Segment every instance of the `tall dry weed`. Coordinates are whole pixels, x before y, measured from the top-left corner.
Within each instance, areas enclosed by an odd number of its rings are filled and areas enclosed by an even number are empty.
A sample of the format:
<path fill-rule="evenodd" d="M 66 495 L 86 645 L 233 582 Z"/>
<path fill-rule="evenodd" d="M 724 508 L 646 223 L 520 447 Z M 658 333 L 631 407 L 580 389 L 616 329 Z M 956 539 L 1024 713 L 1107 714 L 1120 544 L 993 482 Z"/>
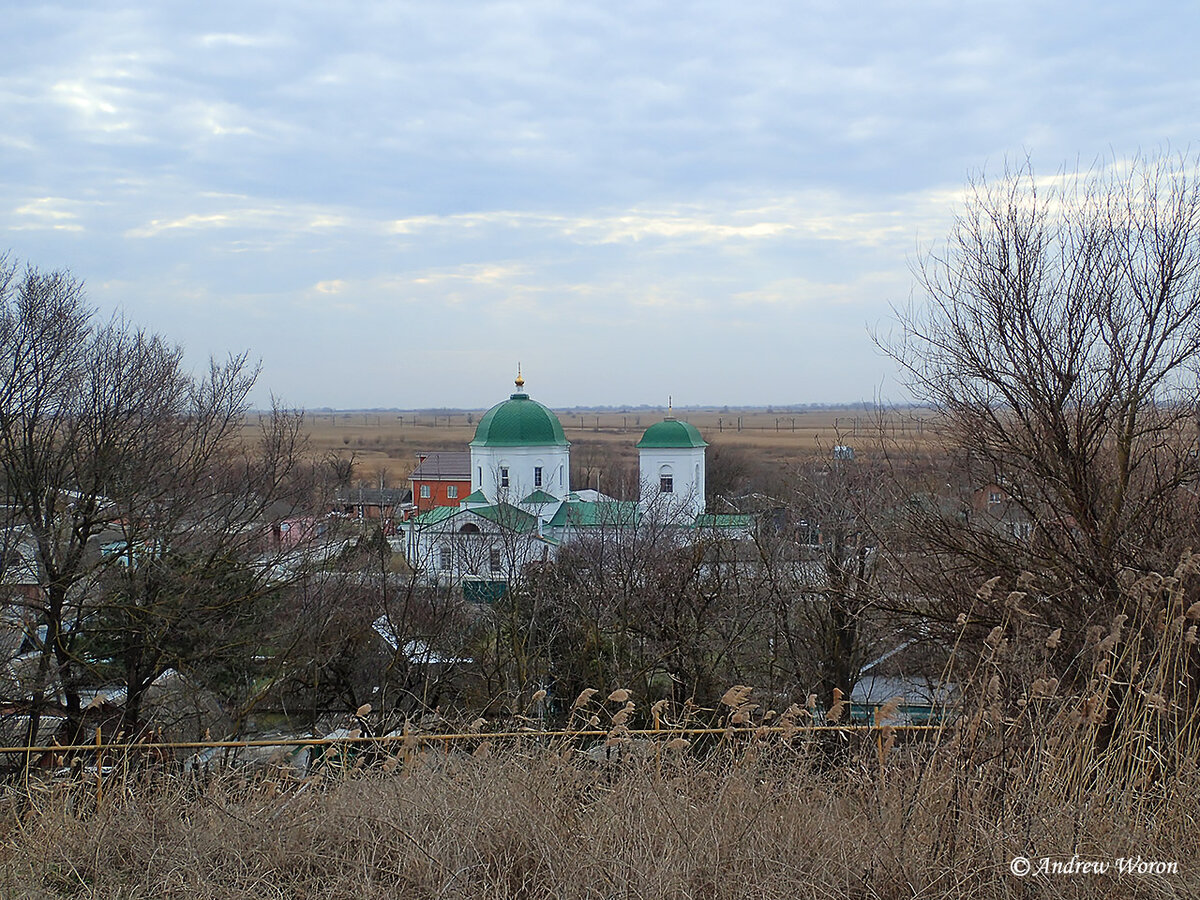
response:
<path fill-rule="evenodd" d="M 336 898 L 615 897 L 827 897 L 831 898 L 1200 897 L 1195 798 L 1200 791 L 1196 629 L 1200 608 L 1190 593 L 1200 557 L 1189 556 L 1171 576 L 1129 579 L 1126 611 L 1081 636 L 1041 621 L 1032 575 L 1011 592 L 990 581 L 976 599 L 990 611 L 978 654 L 960 644 L 950 666 L 962 697 L 956 720 L 930 732 L 909 732 L 892 720 L 904 707 L 890 703 L 878 712 L 884 727 L 873 733 L 805 730 L 820 716 L 813 696 L 777 712 L 754 703 L 755 689 L 739 684 L 725 693 L 715 729 L 711 710 L 657 700 L 644 715 L 631 691 L 583 691 L 573 705 L 566 735 L 505 738 L 479 719 L 461 745 L 427 741 L 412 727 L 380 757 L 333 755 L 321 771 L 306 777 L 231 774 L 203 781 L 177 776 L 133 777 L 99 801 L 90 782 L 49 783 L 0 795 L 0 897 Z M 1134 857 L 1179 861 L 1180 873 L 1160 878 L 1016 878 L 1008 869 L 1013 856 L 1072 858 Z"/>

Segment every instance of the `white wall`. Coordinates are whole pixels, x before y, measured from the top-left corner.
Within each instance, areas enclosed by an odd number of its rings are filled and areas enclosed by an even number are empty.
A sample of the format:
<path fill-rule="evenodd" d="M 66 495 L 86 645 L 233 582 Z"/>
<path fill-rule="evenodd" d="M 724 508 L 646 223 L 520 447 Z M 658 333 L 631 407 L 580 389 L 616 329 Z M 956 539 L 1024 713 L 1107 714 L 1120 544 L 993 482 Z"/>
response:
<path fill-rule="evenodd" d="M 471 447 L 472 472 L 472 490 L 482 490 L 490 502 L 495 503 L 502 499 L 515 504 L 539 488 L 535 483 L 535 467 L 542 467 L 543 479 L 540 489 L 557 498 L 565 498 L 570 491 L 569 474 L 569 447 L 551 446 Z M 508 488 L 503 488 L 500 483 L 501 470 L 504 466 L 508 469 Z"/>
<path fill-rule="evenodd" d="M 705 447 L 692 448 L 646 448 L 639 451 L 639 476 L 641 484 L 643 507 L 657 506 L 672 514 L 690 518 L 703 513 L 705 509 Z M 673 484 L 672 495 L 660 494 L 661 476 L 665 468 L 671 472 Z"/>

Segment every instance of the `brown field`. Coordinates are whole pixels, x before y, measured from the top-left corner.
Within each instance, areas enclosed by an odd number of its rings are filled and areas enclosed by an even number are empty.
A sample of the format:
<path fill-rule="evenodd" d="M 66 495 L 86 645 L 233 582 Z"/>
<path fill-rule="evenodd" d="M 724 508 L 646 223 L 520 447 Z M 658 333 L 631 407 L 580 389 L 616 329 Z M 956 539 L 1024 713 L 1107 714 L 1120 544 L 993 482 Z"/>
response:
<path fill-rule="evenodd" d="M 759 408 L 749 409 L 713 408 L 675 410 L 676 416 L 695 425 L 713 447 L 736 447 L 759 450 L 765 459 L 786 463 L 829 450 L 836 445 L 864 443 L 882 427 L 888 434 L 921 441 L 930 412 L 913 408 L 891 411 L 882 416 L 860 408 L 781 411 Z M 412 472 L 418 451 L 465 449 L 484 410 L 455 410 L 444 412 L 422 411 L 346 411 L 305 413 L 311 456 L 322 459 L 331 452 L 356 454 L 359 477 L 374 481 L 382 472 L 388 484 L 399 484 Z M 633 458 L 633 447 L 645 428 L 664 417 L 666 410 L 641 409 L 623 412 L 576 408 L 555 410 L 578 455 L 598 451 Z M 252 416 L 248 428 L 257 427 L 257 419 Z"/>

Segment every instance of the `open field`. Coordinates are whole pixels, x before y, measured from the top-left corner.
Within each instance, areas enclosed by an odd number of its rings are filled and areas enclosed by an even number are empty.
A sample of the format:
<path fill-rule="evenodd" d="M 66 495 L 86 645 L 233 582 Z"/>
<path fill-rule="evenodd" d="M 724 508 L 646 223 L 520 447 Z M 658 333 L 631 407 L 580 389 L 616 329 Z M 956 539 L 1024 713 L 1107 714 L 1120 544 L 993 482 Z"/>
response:
<path fill-rule="evenodd" d="M 882 425 L 889 435 L 921 441 L 931 413 L 917 408 L 888 412 L 881 421 L 871 411 L 860 408 L 776 411 L 769 408 L 675 409 L 676 417 L 694 424 L 714 447 L 729 446 L 757 450 L 767 459 L 787 463 L 817 453 L 828 453 L 835 445 L 864 442 Z M 382 472 L 390 485 L 405 480 L 415 465 L 416 454 L 423 451 L 465 449 L 484 410 L 358 411 L 306 412 L 311 452 L 318 459 L 332 452 L 356 454 L 360 476 L 374 481 Z M 666 414 L 666 410 L 639 409 L 624 411 L 573 408 L 556 410 L 566 435 L 578 452 L 600 449 L 633 458 L 633 447 L 644 430 Z M 248 426 L 254 428 L 258 421 L 252 416 Z"/>

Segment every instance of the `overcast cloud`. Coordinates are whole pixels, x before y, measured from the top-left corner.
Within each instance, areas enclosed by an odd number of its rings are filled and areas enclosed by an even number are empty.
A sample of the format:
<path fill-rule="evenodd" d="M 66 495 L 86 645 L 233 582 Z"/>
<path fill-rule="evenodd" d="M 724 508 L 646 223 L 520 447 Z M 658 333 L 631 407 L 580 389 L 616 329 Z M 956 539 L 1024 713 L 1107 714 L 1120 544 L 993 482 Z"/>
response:
<path fill-rule="evenodd" d="M 44 268 L 68 267 L 87 281 L 92 302 L 184 343 L 193 362 L 246 349 L 264 361 L 258 403 L 274 394 L 302 406 L 487 406 L 505 395 L 519 358 L 534 396 L 553 405 L 662 402 L 734 404 L 851 401 L 903 393 L 868 336 L 914 290 L 909 260 L 945 233 L 968 175 L 1030 156 L 1039 170 L 1191 147 L 1198 123 L 1195 9 L 1188 5 L 1004 2 L 813 3 L 495 2 L 291 3 L 88 4 L 9 3 L 0 77 L 0 248 Z"/>

